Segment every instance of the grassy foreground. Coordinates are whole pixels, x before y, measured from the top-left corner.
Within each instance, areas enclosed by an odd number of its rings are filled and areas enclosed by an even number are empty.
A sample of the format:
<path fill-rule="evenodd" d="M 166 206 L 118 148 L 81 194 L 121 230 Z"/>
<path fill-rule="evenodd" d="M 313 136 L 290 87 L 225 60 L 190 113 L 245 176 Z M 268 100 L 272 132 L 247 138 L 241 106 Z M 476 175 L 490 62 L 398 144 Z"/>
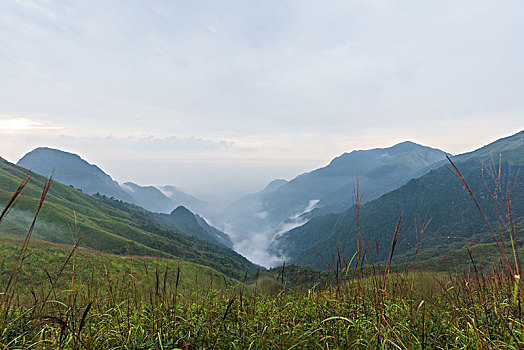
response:
<path fill-rule="evenodd" d="M 200 287 L 184 294 L 176 274 L 155 270 L 152 285 L 137 289 L 132 278 L 127 279 L 109 277 L 91 285 L 82 283 L 76 284 L 71 288 L 55 290 L 50 286 L 43 286 L 28 300 L 28 293 L 15 294 L 12 306 L 7 314 L 2 314 L 2 330 L 0 348 L 93 349 L 279 349 L 303 348 L 320 349 L 374 348 L 421 349 L 452 348 L 475 349 L 498 348 L 502 349 L 519 348 L 524 342 L 524 320 L 522 316 L 520 296 L 515 292 L 513 279 L 504 271 L 476 272 L 474 268 L 459 275 L 449 275 L 427 272 L 384 274 L 367 271 L 372 276 L 341 279 L 338 284 L 322 290 L 286 290 L 286 278 L 273 279 L 270 286 L 262 281 L 248 287 L 213 286 L 207 281 L 199 282 Z M 359 273 L 353 269 L 349 274 Z"/>
<path fill-rule="evenodd" d="M 507 211 L 501 206 L 499 228 L 509 235 L 510 243 L 499 240 L 487 219 L 486 223 L 503 261 L 486 269 L 476 263 L 479 257 L 466 248 L 470 264 L 459 273 L 448 274 L 423 271 L 414 263 L 402 272 L 392 272 L 392 260 L 401 227 L 402 215 L 393 236 L 389 261 L 383 266 L 365 265 L 365 254 L 347 262 L 340 258 L 334 260 L 331 280 L 324 285 L 310 284 L 317 278 L 325 282 L 326 275 L 314 276 L 312 270 L 282 267 L 278 275 L 263 273 L 253 283 L 247 284 L 223 277 L 211 269 L 191 264 L 181 264 L 174 268 L 174 261 L 167 259 L 120 257 L 102 254 L 95 259 L 89 258 L 93 252 L 81 250 L 76 246 L 67 248 L 41 243 L 29 245 L 34 221 L 24 241 L 5 236 L 0 241 L 3 254 L 10 254 L 2 263 L 0 298 L 0 349 L 296 349 L 521 349 L 524 345 L 524 320 L 521 303 L 524 298 L 524 288 L 519 275 L 520 267 L 517 217 L 512 216 L 509 191 L 507 197 Z M 40 203 L 40 207 L 49 188 L 46 183 Z M 459 171 L 455 168 L 457 175 L 469 190 Z M 194 274 L 193 283 L 186 279 Z M 213 282 L 221 277 L 224 283 Z"/>

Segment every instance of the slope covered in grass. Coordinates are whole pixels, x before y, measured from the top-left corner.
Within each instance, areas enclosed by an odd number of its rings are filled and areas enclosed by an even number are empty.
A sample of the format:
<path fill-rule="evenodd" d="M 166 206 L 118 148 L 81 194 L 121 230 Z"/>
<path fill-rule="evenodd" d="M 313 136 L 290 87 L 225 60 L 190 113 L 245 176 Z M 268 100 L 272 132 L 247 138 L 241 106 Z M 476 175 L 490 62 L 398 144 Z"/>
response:
<path fill-rule="evenodd" d="M 52 282 L 57 291 L 70 289 L 72 285 L 78 289 L 99 288 L 110 284 L 117 285 L 130 282 L 144 294 L 150 291 L 155 291 L 158 283 L 161 289 L 165 283 L 172 284 L 179 277 L 178 292 L 189 296 L 194 291 L 209 288 L 222 289 L 239 283 L 238 281 L 219 272 L 209 267 L 184 261 L 179 259 L 171 259 L 142 256 L 127 256 L 105 253 L 85 248 L 77 248 L 72 255 L 73 247 L 68 245 L 54 243 L 33 239 L 30 243 L 21 273 L 18 279 L 19 291 L 29 297 L 31 291 L 38 291 L 42 286 L 50 287 Z M 13 263 L 18 255 L 23 242 L 22 238 L 0 232 L 0 285 L 5 286 L 12 270 Z"/>
<path fill-rule="evenodd" d="M 71 244 L 75 243 L 74 232 L 78 231 L 82 246 L 96 249 L 104 252 L 120 254 L 145 255 L 178 258 L 212 267 L 232 277 L 242 278 L 247 271 L 252 271 L 257 268 L 245 258 L 225 246 L 210 243 L 187 235 L 180 230 L 169 226 L 156 220 L 152 214 L 136 206 L 101 196 L 95 197 L 89 196 L 73 188 L 54 182 L 43 206 L 34 231 L 35 237 L 53 242 Z M 33 173 L 31 179 L 13 209 L 0 225 L 0 230 L 9 233 L 21 235 L 26 233 L 28 225 L 36 210 L 45 178 Z M 27 171 L 0 158 L 0 204 L 2 208 L 8 201 Z"/>

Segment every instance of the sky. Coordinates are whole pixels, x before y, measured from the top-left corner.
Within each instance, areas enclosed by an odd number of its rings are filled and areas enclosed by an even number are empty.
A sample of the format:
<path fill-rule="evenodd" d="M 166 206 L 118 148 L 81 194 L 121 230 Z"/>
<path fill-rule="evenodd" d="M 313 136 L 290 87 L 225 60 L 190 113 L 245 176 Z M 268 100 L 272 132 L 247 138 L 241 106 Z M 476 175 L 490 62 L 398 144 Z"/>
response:
<path fill-rule="evenodd" d="M 119 182 L 132 181 L 141 184 L 174 185 L 205 199 L 230 200 L 245 193 L 261 190 L 273 178 L 288 178 L 325 165 L 337 155 L 357 149 L 386 147 L 407 139 L 454 154 L 466 152 L 523 129 L 524 101 L 524 1 L 373 1 L 162 1 L 158 0 L 0 1 L 0 156 L 14 162 L 37 146 L 48 146 L 79 154 L 85 159 L 98 165 Z"/>

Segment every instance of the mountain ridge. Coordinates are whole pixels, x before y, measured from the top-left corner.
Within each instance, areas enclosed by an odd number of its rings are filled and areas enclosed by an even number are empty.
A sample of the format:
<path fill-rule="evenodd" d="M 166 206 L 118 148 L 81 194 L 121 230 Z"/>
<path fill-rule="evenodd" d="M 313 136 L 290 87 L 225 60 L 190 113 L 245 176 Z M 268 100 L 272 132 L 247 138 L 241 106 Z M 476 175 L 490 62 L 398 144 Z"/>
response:
<path fill-rule="evenodd" d="M 174 258 L 178 258 L 212 267 L 235 278 L 239 279 L 248 271 L 256 270 L 256 266 L 239 254 L 221 244 L 205 241 L 171 225 L 159 221 L 155 216 L 160 214 L 152 213 L 136 205 L 99 194 L 88 195 L 57 181 L 53 181 L 35 226 L 34 237 L 57 243 L 74 244 L 74 231 L 82 236 L 81 245 L 108 253 L 130 255 L 143 255 Z M 39 201 L 45 178 L 35 173 L 31 173 L 31 178 L 13 208 L 1 223 L 0 230 L 12 234 L 25 235 L 30 224 Z M 4 204 L 8 202 L 14 191 L 29 171 L 0 158 L 0 203 Z"/>
<path fill-rule="evenodd" d="M 172 185 L 160 186 L 142 186 L 130 181 L 120 184 L 98 166 L 88 162 L 78 154 L 49 147 L 38 147 L 23 156 L 16 164 L 43 176 L 49 175 L 55 168 L 55 180 L 77 188 L 88 194 L 98 193 L 139 205 L 148 210 L 156 212 L 169 213 L 179 205 L 189 207 L 194 211 L 202 211 L 205 206 L 203 202 Z"/>
<path fill-rule="evenodd" d="M 112 197 L 134 203 L 133 198 L 127 193 L 121 189 L 120 185 L 99 167 L 86 161 L 77 154 L 47 147 L 38 147 L 24 155 L 16 164 L 20 166 L 39 174 L 43 176 L 49 176 L 54 168 L 54 175 L 56 180 L 79 189 L 88 194 L 100 193 Z"/>
<path fill-rule="evenodd" d="M 204 203 L 173 186 L 164 186 L 160 189 L 154 186 L 143 186 L 130 182 L 120 184 L 114 180 L 97 165 L 89 163 L 77 154 L 47 147 L 38 147 L 21 158 L 18 164 L 43 176 L 49 171 L 55 170 L 55 179 L 68 185 L 81 190 L 86 193 L 92 195 L 97 193 L 121 200 L 141 207 L 152 212 L 168 214 L 185 202 L 194 207 L 202 208 Z M 225 233 L 215 228 L 211 228 L 205 219 L 201 218 L 195 223 L 186 227 L 186 233 L 209 241 L 209 242 L 222 244 L 232 249 L 231 239 Z M 172 225 L 177 221 L 172 218 L 164 223 Z M 166 192 L 171 195 L 166 196 Z"/>
<path fill-rule="evenodd" d="M 284 230 L 300 225 L 315 216 L 325 214 L 325 210 L 341 212 L 352 206 L 354 185 L 358 183 L 365 202 L 371 200 L 398 187 L 412 178 L 420 175 L 421 171 L 430 165 L 445 159 L 446 153 L 440 150 L 407 141 L 389 147 L 347 152 L 335 158 L 325 166 L 299 175 L 289 181 L 270 182 L 263 190 L 245 196 L 228 206 L 219 220 L 214 220 L 220 228 L 227 228 L 239 250 L 249 256 L 250 244 L 250 236 L 266 237 L 259 245 L 270 242 L 273 238 Z"/>
<path fill-rule="evenodd" d="M 429 244 L 425 240 L 421 247 L 421 254 L 432 255 L 455 244 L 464 245 L 471 241 L 473 233 L 477 233 L 477 239 L 489 241 L 490 237 L 485 231 L 484 224 L 468 194 L 456 177 L 443 165 L 421 177 L 412 179 L 402 186 L 360 206 L 359 224 L 365 244 L 375 245 L 375 240 L 380 243 L 382 254 L 377 253 L 376 260 L 384 259 L 391 243 L 391 236 L 399 216 L 403 212 L 403 224 L 405 228 L 396 248 L 397 254 L 407 259 L 416 245 L 417 221 L 420 225 L 426 216 L 432 217 L 432 221 L 424 234 L 427 240 L 434 240 Z M 356 221 L 354 209 L 351 208 L 341 213 L 315 217 L 305 224 L 287 232 L 276 238 L 272 246 L 276 254 L 283 254 L 288 257 L 290 263 L 303 264 L 319 268 L 326 268 L 325 262 L 317 255 L 311 252 L 315 251 L 328 258 L 339 249 L 345 257 L 351 256 L 356 250 Z M 513 207 L 518 209 L 524 207 L 524 199 L 522 182 L 517 175 L 524 165 L 524 133 L 520 132 L 514 135 L 495 141 L 472 152 L 468 152 L 466 157 L 460 155 L 455 157 L 455 162 L 477 195 L 480 204 L 490 219 L 496 219 L 497 215 L 492 206 L 491 197 L 485 186 L 484 181 L 488 181 L 488 185 L 493 186 L 481 171 L 482 162 L 489 156 L 485 151 L 490 149 L 502 150 L 502 186 L 512 186 L 514 180 L 518 181 L 513 189 Z M 523 219 L 518 217 L 519 223 Z"/>

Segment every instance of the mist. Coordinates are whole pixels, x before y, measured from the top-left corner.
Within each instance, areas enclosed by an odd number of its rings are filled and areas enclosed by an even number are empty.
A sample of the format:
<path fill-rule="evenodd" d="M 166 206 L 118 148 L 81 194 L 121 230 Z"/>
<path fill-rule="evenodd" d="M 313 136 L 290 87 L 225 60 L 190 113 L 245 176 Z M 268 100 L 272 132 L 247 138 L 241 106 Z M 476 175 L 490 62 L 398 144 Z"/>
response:
<path fill-rule="evenodd" d="M 71 216 L 71 223 L 60 223 L 60 225 L 53 223 L 47 222 L 41 214 L 35 224 L 33 236 L 35 238 L 45 240 L 56 239 L 56 237 L 70 237 L 70 243 L 75 245 L 76 241 L 73 224 L 75 219 Z M 26 235 L 31 225 L 35 215 L 34 211 L 21 210 L 16 208 L 11 209 L 0 224 L 0 231 L 8 232 L 15 235 L 22 236 Z M 72 225 L 69 228 L 68 225 Z"/>
<path fill-rule="evenodd" d="M 267 212 L 261 210 L 260 203 L 256 201 L 248 204 L 249 195 L 231 206 L 227 207 L 221 212 L 217 213 L 213 224 L 229 235 L 233 243 L 235 251 L 246 257 L 255 263 L 269 268 L 282 264 L 288 258 L 284 252 L 278 252 L 271 249 L 272 243 L 276 237 L 289 230 L 307 223 L 308 219 L 304 215 L 314 209 L 319 202 L 317 199 L 312 199 L 300 210 L 281 221 L 271 221 Z"/>
<path fill-rule="evenodd" d="M 265 223 L 266 208 L 256 208 L 244 222 L 229 217 L 218 219 L 236 200 L 256 191 L 275 178 L 291 179 L 304 172 L 324 166 L 337 155 L 357 149 L 381 147 L 408 140 L 459 155 L 522 129 L 524 65 L 524 45 L 514 44 L 522 41 L 524 1 L 470 1 L 332 1 L 329 6 L 317 1 L 282 2 L 206 1 L 193 2 L 155 0 L 138 2 L 116 0 L 110 3 L 97 1 L 72 2 L 0 1 L 0 76 L 0 156 L 14 163 L 33 148 L 44 146 L 75 153 L 110 174 L 119 183 L 130 181 L 140 185 L 173 186 L 208 203 L 213 212 L 203 214 L 226 231 L 230 230 L 240 251 L 260 261 L 277 261 L 263 251 L 274 235 L 303 223 L 300 214 L 307 206 L 278 222 Z"/>

